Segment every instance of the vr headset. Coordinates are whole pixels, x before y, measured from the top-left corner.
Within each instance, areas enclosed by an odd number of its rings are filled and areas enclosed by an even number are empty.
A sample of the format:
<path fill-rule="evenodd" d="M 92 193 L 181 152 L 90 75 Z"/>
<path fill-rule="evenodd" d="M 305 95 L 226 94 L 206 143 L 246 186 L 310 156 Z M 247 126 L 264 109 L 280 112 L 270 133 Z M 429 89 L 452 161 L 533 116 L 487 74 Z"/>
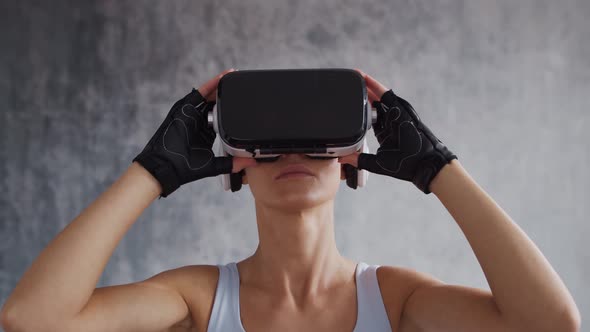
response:
<path fill-rule="evenodd" d="M 370 105 L 364 78 L 356 71 L 351 69 L 334 68 L 330 69 L 292 69 L 238 70 L 227 73 L 218 81 L 216 102 L 207 120 L 219 137 L 218 156 L 251 157 L 262 163 L 276 161 L 282 154 L 293 153 L 302 153 L 313 159 L 327 159 L 347 155 L 357 151 L 369 153 L 365 135 L 377 118 L 377 113 Z M 347 185 L 353 189 L 364 186 L 368 178 L 368 171 L 358 169 L 351 165 L 343 164 Z M 244 170 L 238 173 L 220 174 L 223 190 L 239 191 L 241 187 Z"/>

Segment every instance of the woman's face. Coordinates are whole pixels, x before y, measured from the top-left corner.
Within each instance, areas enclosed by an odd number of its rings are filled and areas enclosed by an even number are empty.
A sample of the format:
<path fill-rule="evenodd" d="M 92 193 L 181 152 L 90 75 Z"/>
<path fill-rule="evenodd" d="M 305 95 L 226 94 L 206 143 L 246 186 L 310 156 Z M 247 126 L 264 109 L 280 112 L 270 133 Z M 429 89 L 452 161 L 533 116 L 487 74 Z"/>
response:
<path fill-rule="evenodd" d="M 298 210 L 315 206 L 330 200 L 333 200 L 339 188 L 340 181 L 344 179 L 344 173 L 341 165 L 336 158 L 324 160 L 312 159 L 303 154 L 284 154 L 277 160 L 273 162 L 259 162 L 257 166 L 246 168 L 243 183 L 249 185 L 255 200 L 264 205 L 277 208 L 293 210 Z M 295 164 L 304 164 L 315 176 L 311 176 L 275 179 L 281 172 L 283 168 Z"/>

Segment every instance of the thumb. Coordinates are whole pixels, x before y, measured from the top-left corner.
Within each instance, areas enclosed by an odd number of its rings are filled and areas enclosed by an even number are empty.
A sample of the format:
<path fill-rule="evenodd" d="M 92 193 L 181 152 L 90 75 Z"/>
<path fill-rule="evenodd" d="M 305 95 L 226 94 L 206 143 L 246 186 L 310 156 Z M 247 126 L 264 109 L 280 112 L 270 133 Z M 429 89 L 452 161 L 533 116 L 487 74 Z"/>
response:
<path fill-rule="evenodd" d="M 377 157 L 375 154 L 361 153 L 360 153 L 358 157 L 358 164 L 357 168 L 360 169 L 364 169 L 369 171 L 373 173 L 383 174 L 382 168 L 377 164 Z"/>
<path fill-rule="evenodd" d="M 354 153 L 347 155 L 339 157 L 338 158 L 338 162 L 341 163 L 345 164 L 349 164 L 353 166 L 358 168 L 358 160 L 360 153 L 358 152 L 354 152 Z"/>
<path fill-rule="evenodd" d="M 233 157 L 233 162 L 232 173 L 237 173 L 244 169 L 248 167 L 254 167 L 258 165 L 258 163 L 254 158 L 242 157 Z"/>

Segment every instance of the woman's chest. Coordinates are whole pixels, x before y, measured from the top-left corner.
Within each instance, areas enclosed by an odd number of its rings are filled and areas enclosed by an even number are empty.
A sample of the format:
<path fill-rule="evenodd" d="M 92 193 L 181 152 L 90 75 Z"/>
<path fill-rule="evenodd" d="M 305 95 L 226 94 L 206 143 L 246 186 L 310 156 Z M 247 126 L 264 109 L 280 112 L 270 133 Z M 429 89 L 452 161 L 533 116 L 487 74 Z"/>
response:
<path fill-rule="evenodd" d="M 278 330 L 283 331 L 355 331 L 359 314 L 359 306 L 356 287 L 352 285 L 327 296 L 319 297 L 298 306 L 291 301 L 280 301 L 270 298 L 266 295 L 244 287 L 240 287 L 237 309 L 228 310 L 229 313 L 237 312 L 237 314 L 230 314 L 224 317 L 235 321 L 235 326 L 243 327 L 245 332 L 270 331 Z M 399 322 L 408 287 L 401 282 L 394 285 L 385 284 L 385 280 L 380 280 L 381 292 L 381 298 L 373 299 L 383 306 L 390 324 L 393 331 L 398 331 Z M 206 295 L 193 298 L 189 300 L 189 308 L 191 312 L 191 323 L 184 331 L 190 332 L 201 331 L 205 332 L 210 324 L 211 315 L 215 301 L 215 290 L 213 287 Z M 233 303 L 223 303 L 228 308 L 235 305 Z M 363 330 L 362 323 L 358 331 Z"/>
<path fill-rule="evenodd" d="M 316 296 L 309 300 L 298 304 L 291 300 L 276 300 L 244 289 L 240 297 L 240 319 L 244 330 L 248 332 L 269 331 L 283 331 L 287 332 L 294 331 L 339 331 L 353 331 L 357 318 L 357 300 L 354 288 L 341 290 L 338 294 L 333 294 L 329 296 Z"/>
<path fill-rule="evenodd" d="M 269 331 L 283 331 L 287 332 L 294 331 L 331 331 L 338 332 L 354 330 L 356 314 L 343 315 L 340 313 L 318 312 L 315 314 L 306 314 L 281 311 L 274 311 L 264 314 L 260 313 L 242 315 L 241 322 L 244 330 L 248 332 Z"/>
<path fill-rule="evenodd" d="M 241 324 L 246 332 L 271 331 L 347 331 L 351 332 L 366 331 L 382 331 L 382 327 L 378 328 L 373 323 L 381 321 L 388 323 L 393 331 L 397 331 L 403 300 L 403 291 L 396 292 L 394 287 L 388 287 L 388 297 L 369 297 L 364 293 L 359 297 L 356 286 L 352 284 L 341 288 L 325 296 L 314 296 L 312 301 L 305 302 L 297 306 L 291 301 L 278 301 L 267 298 L 262 294 L 242 288 L 239 307 Z M 370 311 L 377 306 L 382 310 Z"/>

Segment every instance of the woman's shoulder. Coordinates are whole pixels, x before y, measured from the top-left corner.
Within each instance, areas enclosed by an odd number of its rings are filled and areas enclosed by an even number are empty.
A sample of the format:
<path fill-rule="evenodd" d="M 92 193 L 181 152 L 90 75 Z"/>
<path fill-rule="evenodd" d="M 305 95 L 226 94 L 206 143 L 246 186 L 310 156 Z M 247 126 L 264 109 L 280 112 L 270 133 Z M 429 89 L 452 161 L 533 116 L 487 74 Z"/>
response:
<path fill-rule="evenodd" d="M 185 283 L 184 286 L 191 288 L 191 291 L 210 291 L 212 286 L 215 289 L 218 281 L 219 273 L 219 269 L 217 265 L 211 265 L 204 264 L 200 265 L 188 265 L 178 268 L 181 272 L 183 277 L 182 279 Z"/>
<path fill-rule="evenodd" d="M 377 278 L 381 294 L 390 322 L 400 322 L 402 318 L 405 304 L 407 300 L 414 291 L 421 286 L 429 284 L 442 284 L 441 281 L 428 274 L 404 267 L 383 265 L 378 267 L 376 271 Z M 393 330 L 399 330 L 396 325 Z"/>
<path fill-rule="evenodd" d="M 204 265 L 190 265 L 179 267 L 169 271 L 174 271 L 178 276 L 175 280 L 175 287 L 185 300 L 190 312 L 190 319 L 198 331 L 206 331 L 207 326 L 213 306 L 219 275 L 219 269 L 217 265 Z"/>
<path fill-rule="evenodd" d="M 406 287 L 411 288 L 427 283 L 441 283 L 441 281 L 429 274 L 404 267 L 396 266 L 382 265 L 377 268 L 376 272 L 379 283 L 387 288 L 398 288 Z"/>

